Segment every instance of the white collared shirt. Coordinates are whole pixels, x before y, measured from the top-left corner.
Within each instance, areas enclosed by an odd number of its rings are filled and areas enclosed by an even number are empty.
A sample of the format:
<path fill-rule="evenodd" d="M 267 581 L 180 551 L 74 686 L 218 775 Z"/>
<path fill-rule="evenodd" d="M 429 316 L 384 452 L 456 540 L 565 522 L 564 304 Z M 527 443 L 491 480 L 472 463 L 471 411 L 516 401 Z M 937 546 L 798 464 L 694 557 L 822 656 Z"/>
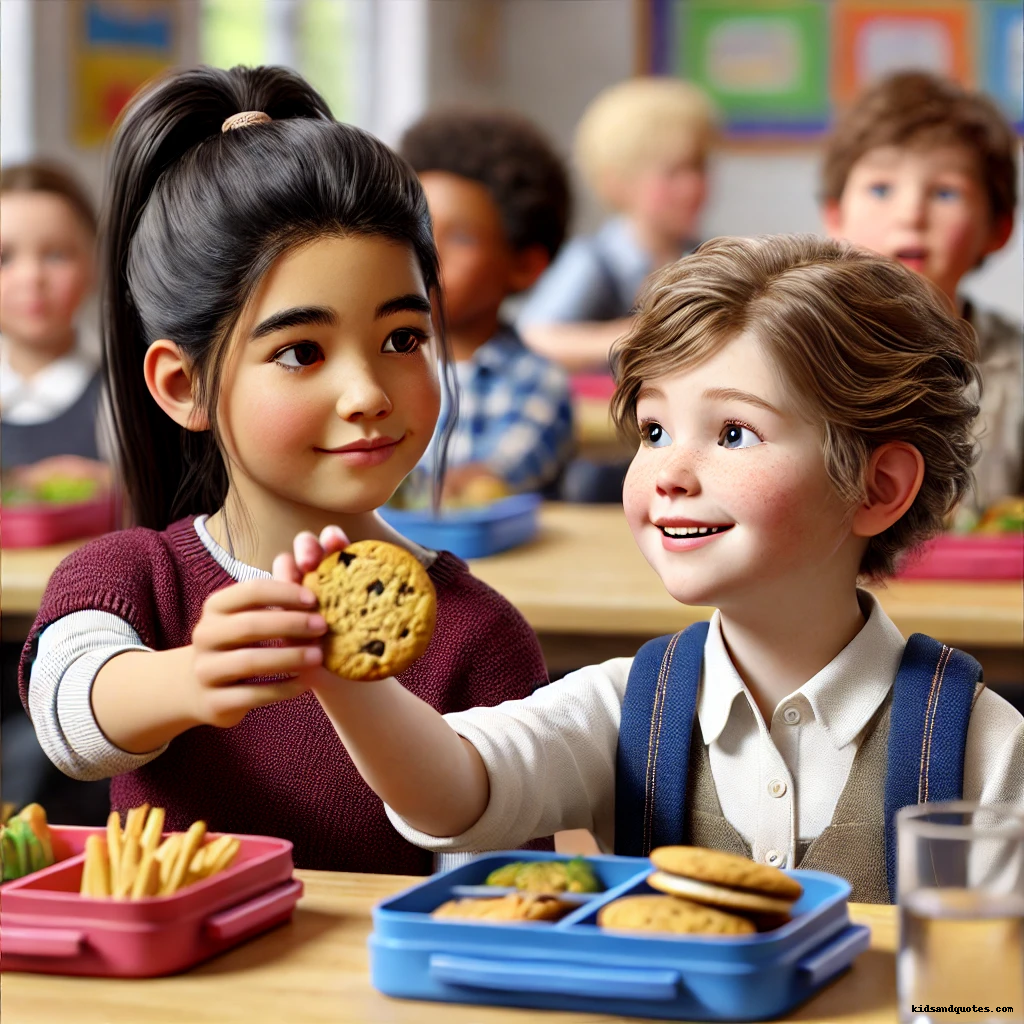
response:
<path fill-rule="evenodd" d="M 867 623 L 836 658 L 779 704 L 767 725 L 727 654 L 717 611 L 710 622 L 697 705 L 701 733 L 708 747 L 712 774 L 725 817 L 748 842 L 756 859 L 779 866 L 795 863 L 797 839 L 812 839 L 830 822 L 865 727 L 891 687 L 906 642 L 872 595 L 858 592 Z M 483 816 L 461 836 L 438 838 L 416 830 L 387 807 L 391 822 L 408 841 L 435 851 L 514 848 L 529 839 L 564 829 L 589 828 L 605 851 L 614 849 L 615 766 L 621 708 L 632 659 L 619 658 L 579 670 L 519 701 L 445 715 L 452 728 L 475 745 L 487 769 L 491 795 Z M 975 700 L 965 750 L 964 799 L 1010 803 L 1024 809 L 1024 718 L 1002 698 L 985 689 Z"/>
<path fill-rule="evenodd" d="M 6 345 L 0 342 L 0 415 L 9 424 L 26 425 L 47 422 L 56 418 L 74 405 L 84 392 L 98 367 L 98 363 L 79 348 L 53 361 L 30 377 L 24 377 L 11 367 Z"/>

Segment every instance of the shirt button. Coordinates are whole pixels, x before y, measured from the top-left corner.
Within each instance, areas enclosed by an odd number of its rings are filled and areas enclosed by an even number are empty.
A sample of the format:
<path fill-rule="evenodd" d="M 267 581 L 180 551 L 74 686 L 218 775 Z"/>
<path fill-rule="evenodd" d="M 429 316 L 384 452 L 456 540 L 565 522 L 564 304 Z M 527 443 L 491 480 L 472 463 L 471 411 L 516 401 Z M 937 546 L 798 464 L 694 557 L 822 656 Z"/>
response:
<path fill-rule="evenodd" d="M 773 779 L 768 784 L 768 793 L 774 798 L 781 798 L 787 793 L 787 786 L 785 781 L 778 779 Z"/>
<path fill-rule="evenodd" d="M 796 707 L 790 706 L 785 709 L 783 713 L 783 718 L 786 723 L 792 725 L 798 724 L 801 720 L 801 713 Z"/>
<path fill-rule="evenodd" d="M 764 856 L 765 863 L 777 867 L 781 867 L 785 857 L 776 850 L 772 849 L 767 851 Z"/>

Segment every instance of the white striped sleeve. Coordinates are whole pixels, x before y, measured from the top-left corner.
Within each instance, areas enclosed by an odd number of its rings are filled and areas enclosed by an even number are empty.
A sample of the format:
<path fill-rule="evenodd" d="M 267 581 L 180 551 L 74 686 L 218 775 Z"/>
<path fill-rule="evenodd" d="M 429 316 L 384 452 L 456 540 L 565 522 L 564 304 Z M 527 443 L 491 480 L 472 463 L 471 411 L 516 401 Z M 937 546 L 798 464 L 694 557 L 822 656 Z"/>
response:
<path fill-rule="evenodd" d="M 167 746 L 141 755 L 126 752 L 109 741 L 98 725 L 91 704 L 91 690 L 96 677 L 103 665 L 115 655 L 130 650 L 150 650 L 127 622 L 112 614 L 94 610 L 84 610 L 62 617 L 44 629 L 39 637 L 36 657 L 31 667 L 28 697 L 29 712 L 41 747 L 53 763 L 65 774 L 84 781 L 106 778 L 136 769 L 160 755 Z"/>

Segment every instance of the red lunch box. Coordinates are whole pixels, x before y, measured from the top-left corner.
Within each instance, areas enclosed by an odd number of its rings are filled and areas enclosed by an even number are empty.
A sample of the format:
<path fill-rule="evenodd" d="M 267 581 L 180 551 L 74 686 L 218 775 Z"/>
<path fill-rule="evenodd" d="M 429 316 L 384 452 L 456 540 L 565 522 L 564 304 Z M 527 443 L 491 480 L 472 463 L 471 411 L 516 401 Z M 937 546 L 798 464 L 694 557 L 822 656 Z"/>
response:
<path fill-rule="evenodd" d="M 105 829 L 51 825 L 56 864 L 0 887 L 0 970 L 111 977 L 148 977 L 180 972 L 289 919 L 304 887 L 293 878 L 292 843 L 273 837 L 239 835 L 240 849 L 231 867 L 168 896 L 132 900 L 98 899 L 79 895 L 86 837 L 94 834 L 105 835 Z"/>

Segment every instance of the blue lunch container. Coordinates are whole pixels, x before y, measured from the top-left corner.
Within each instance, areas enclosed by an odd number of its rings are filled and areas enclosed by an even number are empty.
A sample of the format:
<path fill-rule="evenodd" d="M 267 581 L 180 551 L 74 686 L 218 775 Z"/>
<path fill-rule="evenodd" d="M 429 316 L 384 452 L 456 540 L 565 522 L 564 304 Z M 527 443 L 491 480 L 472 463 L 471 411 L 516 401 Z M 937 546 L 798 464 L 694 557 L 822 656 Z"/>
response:
<path fill-rule="evenodd" d="M 479 508 L 444 510 L 436 516 L 429 510 L 403 510 L 385 506 L 380 509 L 381 516 L 404 536 L 425 547 L 435 550 L 447 550 L 464 559 L 484 557 L 525 543 L 537 533 L 537 513 L 541 500 L 540 495 L 529 493 L 510 496 Z"/>
<path fill-rule="evenodd" d="M 823 872 L 794 870 L 790 872 L 805 888 L 790 922 L 769 932 L 740 936 L 701 936 L 616 932 L 596 925 L 598 908 L 621 896 L 654 892 L 644 882 L 653 868 L 647 859 L 600 855 L 585 858 L 606 888 L 557 922 L 497 923 L 430 918 L 430 913 L 453 896 L 452 886 L 482 884 L 491 871 L 512 861 L 570 859 L 543 851 L 507 851 L 480 855 L 472 861 L 435 876 L 379 904 L 373 911 L 374 928 L 369 940 L 372 984 L 383 993 L 403 998 L 689 1020 L 766 1020 L 788 1012 L 848 967 L 869 944 L 870 929 L 850 923 L 847 912 L 848 882 Z"/>

